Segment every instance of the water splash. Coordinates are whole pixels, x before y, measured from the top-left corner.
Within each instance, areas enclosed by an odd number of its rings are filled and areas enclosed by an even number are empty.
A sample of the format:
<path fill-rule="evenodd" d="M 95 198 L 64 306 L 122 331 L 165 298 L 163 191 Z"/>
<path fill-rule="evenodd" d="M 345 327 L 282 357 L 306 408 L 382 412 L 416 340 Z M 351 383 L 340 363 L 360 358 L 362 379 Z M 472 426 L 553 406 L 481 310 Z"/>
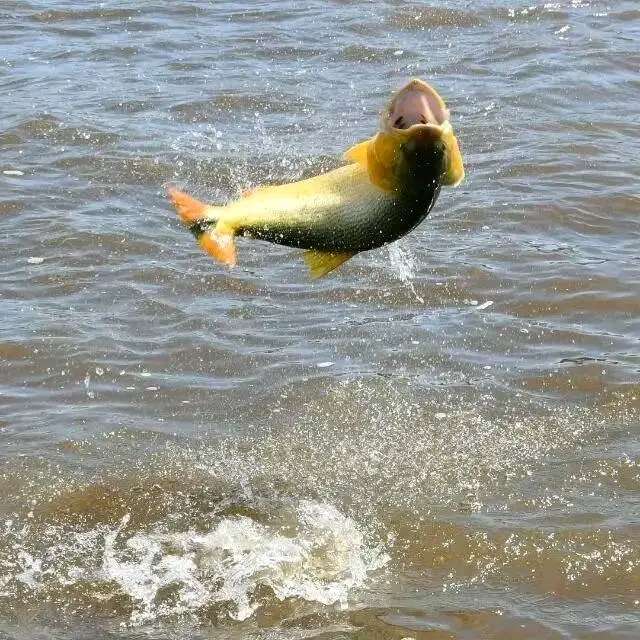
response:
<path fill-rule="evenodd" d="M 390 558 L 379 548 L 367 545 L 356 523 L 329 504 L 303 500 L 285 506 L 277 523 L 263 523 L 245 515 L 220 518 L 207 529 L 169 532 L 171 518 L 156 523 L 152 529 L 129 532 L 131 515 L 125 515 L 117 526 L 101 525 L 87 531 L 49 531 L 58 541 L 40 554 L 19 551 L 13 577 L 18 589 L 36 597 L 43 590 L 53 597 L 56 590 L 73 586 L 91 600 L 128 600 L 128 621 L 131 626 L 182 616 L 197 618 L 198 614 L 218 604 L 229 618 L 241 621 L 250 618 L 265 600 L 265 587 L 278 601 L 293 598 L 346 608 L 350 590 L 364 584 L 370 572 L 385 565 Z"/>
<path fill-rule="evenodd" d="M 400 280 L 411 292 L 419 303 L 424 304 L 425 300 L 417 293 L 413 284 L 413 279 L 415 276 L 416 268 L 414 255 L 407 249 L 403 247 L 401 242 L 396 242 L 388 245 L 388 252 L 392 269 L 392 274 Z"/>

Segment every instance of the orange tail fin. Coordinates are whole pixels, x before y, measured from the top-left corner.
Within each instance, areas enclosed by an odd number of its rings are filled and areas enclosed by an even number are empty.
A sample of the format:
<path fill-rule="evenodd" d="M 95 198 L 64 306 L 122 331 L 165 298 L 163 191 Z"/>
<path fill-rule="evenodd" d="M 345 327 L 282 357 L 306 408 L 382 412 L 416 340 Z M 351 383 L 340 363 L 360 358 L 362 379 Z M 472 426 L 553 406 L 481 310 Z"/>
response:
<path fill-rule="evenodd" d="M 187 225 L 190 226 L 206 218 L 206 214 L 208 205 L 172 187 L 168 188 L 168 196 L 175 207 L 182 222 Z"/>
<path fill-rule="evenodd" d="M 215 259 L 229 266 L 235 266 L 237 262 L 233 230 L 228 228 L 222 223 L 218 223 L 214 229 L 206 230 L 199 235 L 197 239 L 199 244 L 203 250 Z"/>
<path fill-rule="evenodd" d="M 234 239 L 235 232 L 233 228 L 221 221 L 217 221 L 215 213 L 216 208 L 208 205 L 174 188 L 168 188 L 168 195 L 176 209 L 181 220 L 194 234 L 199 244 L 204 251 L 218 261 L 233 267 L 236 263 L 236 251 Z"/>

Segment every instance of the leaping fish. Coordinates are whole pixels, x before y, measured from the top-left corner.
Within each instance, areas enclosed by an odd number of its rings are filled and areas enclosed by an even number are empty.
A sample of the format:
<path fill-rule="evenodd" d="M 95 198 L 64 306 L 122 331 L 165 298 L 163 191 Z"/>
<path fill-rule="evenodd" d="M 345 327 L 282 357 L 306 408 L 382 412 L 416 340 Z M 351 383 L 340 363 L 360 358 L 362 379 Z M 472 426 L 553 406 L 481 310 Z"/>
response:
<path fill-rule="evenodd" d="M 436 202 L 442 186 L 456 186 L 464 179 L 464 169 L 462 156 L 450 122 L 449 110 L 436 90 L 422 80 L 414 79 L 393 95 L 382 116 L 380 129 L 376 135 L 350 148 L 343 156 L 347 164 L 330 172 L 288 184 L 260 187 L 238 199 L 221 206 L 203 203 L 174 188 L 169 188 L 169 195 L 182 221 L 193 233 L 202 249 L 218 261 L 231 266 L 237 263 L 235 237 L 243 236 L 306 250 L 303 256 L 314 278 L 323 277 L 358 253 L 381 247 L 406 235 L 425 219 Z"/>

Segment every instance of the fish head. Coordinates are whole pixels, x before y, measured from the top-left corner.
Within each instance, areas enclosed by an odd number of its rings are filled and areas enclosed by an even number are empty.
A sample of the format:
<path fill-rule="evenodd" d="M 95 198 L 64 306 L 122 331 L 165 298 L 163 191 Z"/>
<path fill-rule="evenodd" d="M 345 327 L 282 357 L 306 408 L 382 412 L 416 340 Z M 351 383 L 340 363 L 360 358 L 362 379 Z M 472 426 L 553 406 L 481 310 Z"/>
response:
<path fill-rule="evenodd" d="M 415 78 L 394 94 L 382 117 L 381 131 L 374 143 L 379 146 L 380 155 L 384 154 L 393 161 L 388 161 L 388 170 L 394 174 L 394 180 L 400 189 L 435 181 L 441 184 L 454 186 L 460 183 L 464 177 L 464 169 L 462 157 L 450 121 L 450 114 L 443 99 L 429 84 Z"/>
<path fill-rule="evenodd" d="M 371 182 L 384 190 L 402 192 L 407 190 L 413 192 L 433 188 L 433 184 L 454 186 L 460 183 L 464 177 L 464 166 L 458 143 L 449 120 L 450 115 L 445 103 L 436 90 L 422 80 L 414 79 L 393 95 L 389 104 L 382 115 L 381 128 L 376 136 L 354 146 L 345 153 L 345 160 L 358 163 L 366 168 Z"/>
<path fill-rule="evenodd" d="M 440 95 L 431 86 L 419 79 L 413 79 L 401 89 L 394 94 L 382 117 L 383 121 L 383 129 L 392 128 L 404 130 L 418 124 L 429 124 L 438 126 L 450 119 L 449 111 Z"/>

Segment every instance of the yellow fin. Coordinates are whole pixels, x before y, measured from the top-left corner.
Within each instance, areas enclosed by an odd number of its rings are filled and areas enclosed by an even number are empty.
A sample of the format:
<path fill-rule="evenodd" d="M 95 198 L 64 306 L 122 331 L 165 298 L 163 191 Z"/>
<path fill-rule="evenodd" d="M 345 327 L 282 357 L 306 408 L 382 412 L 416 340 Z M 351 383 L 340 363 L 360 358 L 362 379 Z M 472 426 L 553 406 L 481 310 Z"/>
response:
<path fill-rule="evenodd" d="M 372 141 L 368 149 L 368 163 L 367 167 L 370 181 L 375 185 L 384 190 L 389 191 L 393 191 L 396 186 L 396 178 L 395 173 L 398 160 L 398 151 L 400 142 L 403 138 L 403 133 L 379 132 Z"/>
<path fill-rule="evenodd" d="M 303 257 L 310 271 L 311 277 L 315 279 L 321 278 L 340 266 L 356 254 L 349 252 L 329 252 L 314 250 L 309 250 L 304 252 Z"/>
<path fill-rule="evenodd" d="M 352 146 L 344 155 L 345 160 L 359 164 L 367 170 L 371 182 L 386 191 L 392 191 L 395 186 L 394 168 L 397 161 L 398 140 L 402 134 L 393 134 L 386 132 L 380 132 L 376 136 Z"/>
<path fill-rule="evenodd" d="M 447 120 L 443 125 L 443 140 L 448 150 L 449 162 L 448 166 L 443 176 L 442 183 L 448 186 L 456 186 L 461 183 L 465 176 L 464 164 L 457 140 L 450 125 Z"/>
<path fill-rule="evenodd" d="M 373 139 L 368 139 L 353 146 L 344 153 L 344 159 L 350 162 L 359 164 L 366 168 L 367 166 L 367 158 L 369 145 Z"/>

